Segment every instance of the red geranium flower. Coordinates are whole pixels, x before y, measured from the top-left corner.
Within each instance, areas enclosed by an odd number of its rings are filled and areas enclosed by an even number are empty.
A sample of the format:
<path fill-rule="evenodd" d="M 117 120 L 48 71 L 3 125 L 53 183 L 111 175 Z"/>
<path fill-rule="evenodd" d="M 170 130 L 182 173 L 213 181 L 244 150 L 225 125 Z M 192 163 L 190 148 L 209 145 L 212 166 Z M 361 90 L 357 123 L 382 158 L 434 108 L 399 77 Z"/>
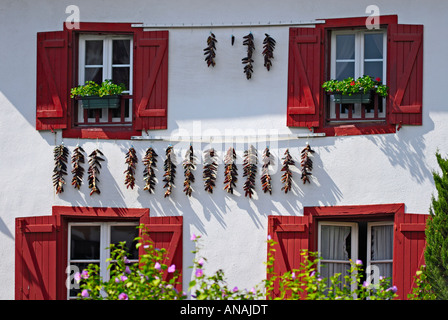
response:
<path fill-rule="evenodd" d="M 352 86 L 356 85 L 355 84 L 355 81 L 353 81 L 349 84 Z"/>
<path fill-rule="evenodd" d="M 378 82 L 381 82 L 381 78 L 377 77 L 375 80 Z"/>

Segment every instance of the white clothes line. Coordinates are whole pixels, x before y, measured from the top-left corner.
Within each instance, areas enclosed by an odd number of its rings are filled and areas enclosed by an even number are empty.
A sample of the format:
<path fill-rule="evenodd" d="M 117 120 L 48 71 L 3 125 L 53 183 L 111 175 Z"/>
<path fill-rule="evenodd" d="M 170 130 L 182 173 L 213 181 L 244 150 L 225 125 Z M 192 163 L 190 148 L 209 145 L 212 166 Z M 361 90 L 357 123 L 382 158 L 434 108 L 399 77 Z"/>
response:
<path fill-rule="evenodd" d="M 266 22 L 252 22 L 220 23 L 206 23 L 202 24 L 194 23 L 160 24 L 132 24 L 132 27 L 141 28 L 159 29 L 182 28 L 207 28 L 211 29 L 216 28 L 237 28 L 242 27 L 246 28 L 257 27 L 264 27 L 287 26 L 310 25 L 322 24 L 325 23 L 325 20 L 311 20 L 309 21 L 280 21 L 276 22 L 272 21 Z"/>
<path fill-rule="evenodd" d="M 305 134 L 301 134 L 271 135 L 267 134 L 265 135 L 259 134 L 261 135 L 233 136 L 175 136 L 177 135 L 169 136 L 152 136 L 148 135 L 138 136 L 132 136 L 130 140 L 151 141 L 183 142 L 192 142 L 215 143 L 239 143 L 261 141 L 281 141 L 312 138 L 325 137 L 325 133 L 309 133 Z"/>

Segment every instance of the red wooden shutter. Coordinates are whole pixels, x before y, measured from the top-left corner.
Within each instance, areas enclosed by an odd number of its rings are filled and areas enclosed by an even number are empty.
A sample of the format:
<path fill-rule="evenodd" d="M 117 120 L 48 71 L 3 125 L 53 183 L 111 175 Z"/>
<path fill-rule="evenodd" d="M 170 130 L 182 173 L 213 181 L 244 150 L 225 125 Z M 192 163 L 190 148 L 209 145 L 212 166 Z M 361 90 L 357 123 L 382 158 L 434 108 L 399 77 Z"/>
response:
<path fill-rule="evenodd" d="M 182 251 L 183 243 L 182 239 L 183 219 L 181 216 L 173 216 L 171 217 L 150 217 L 148 227 L 150 240 L 153 240 L 155 248 L 165 248 L 167 251 L 167 259 L 163 262 L 169 266 L 173 264 L 175 265 L 176 269 L 182 272 L 183 253 Z M 179 278 L 180 283 L 182 283 L 182 273 Z M 181 290 L 181 286 L 175 289 Z M 169 273 L 164 275 L 168 277 Z"/>
<path fill-rule="evenodd" d="M 54 32 L 43 32 L 37 34 L 37 61 L 36 120 L 36 130 L 42 130 L 63 129 L 67 127 L 67 103 L 69 95 L 68 78 L 68 33 L 65 31 L 58 31 Z"/>
<path fill-rule="evenodd" d="M 310 239 L 310 222 L 311 217 L 305 216 L 269 216 L 268 225 L 269 234 L 273 240 L 277 243 L 274 247 L 274 273 L 280 275 L 293 269 L 298 269 L 303 261 L 303 258 L 300 254 L 301 250 L 312 250 Z M 277 290 L 274 290 L 274 295 L 278 295 Z"/>
<path fill-rule="evenodd" d="M 389 118 L 392 124 L 422 125 L 422 98 L 423 76 L 423 25 L 411 25 L 393 24 L 388 27 L 388 71 L 387 82 L 390 89 L 388 102 Z"/>
<path fill-rule="evenodd" d="M 39 217 L 16 218 L 16 225 L 15 260 L 15 300 L 53 300 L 57 299 L 57 244 L 56 217 L 52 216 L 41 216 Z"/>
<path fill-rule="evenodd" d="M 396 214 L 394 224 L 394 238 L 393 261 L 393 273 L 392 277 L 394 285 L 396 285 L 398 290 L 399 299 L 406 299 L 408 294 L 411 292 L 414 282 L 414 278 L 418 269 L 424 262 L 425 234 L 426 220 L 429 215 L 423 214 Z"/>
<path fill-rule="evenodd" d="M 134 60 L 134 86 L 135 126 L 136 130 L 167 129 L 168 84 L 168 31 L 147 31 L 137 30 L 136 37 Z"/>
<path fill-rule="evenodd" d="M 310 128 L 319 126 L 319 121 L 321 98 L 320 99 L 322 80 L 321 76 L 322 72 L 321 65 L 322 47 L 321 42 L 322 36 L 322 32 L 321 28 L 290 28 L 289 49 L 288 86 L 287 115 L 287 126 L 298 127 L 306 127 Z"/>

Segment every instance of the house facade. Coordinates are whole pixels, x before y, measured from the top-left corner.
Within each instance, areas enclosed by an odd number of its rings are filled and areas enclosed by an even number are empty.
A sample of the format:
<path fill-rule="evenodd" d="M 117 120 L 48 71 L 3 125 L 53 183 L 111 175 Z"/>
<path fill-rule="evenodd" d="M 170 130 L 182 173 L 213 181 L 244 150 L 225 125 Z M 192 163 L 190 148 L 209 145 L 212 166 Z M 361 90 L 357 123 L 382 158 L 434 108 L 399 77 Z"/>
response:
<path fill-rule="evenodd" d="M 168 248 L 170 262 L 180 271 L 183 291 L 193 277 L 191 235 L 201 235 L 201 255 L 207 257 L 206 272 L 223 269 L 229 285 L 249 289 L 266 278 L 267 237 L 276 240 L 275 269 L 280 272 L 299 266 L 301 248 L 319 252 L 327 268 L 320 270 L 324 276 L 345 270 L 350 260 L 360 260 L 376 275 L 390 277 L 402 300 L 411 290 L 416 269 L 423 263 L 424 229 L 434 188 L 431 171 L 438 169 L 434 153 L 448 154 L 445 103 L 442 98 L 446 84 L 443 34 L 448 31 L 445 15 L 448 5 L 445 1 L 378 1 L 374 6 L 368 1 L 313 2 L 284 0 L 279 2 L 255 1 L 190 1 L 137 1 L 125 4 L 110 0 L 105 7 L 97 1 L 19 1 L 4 1 L 0 9 L 0 34 L 6 44 L 1 50 L 0 97 L 2 136 L 0 218 L 0 299 L 69 299 L 77 293 L 65 284 L 75 270 L 93 262 L 106 266 L 108 244 L 125 240 L 132 243 L 138 223 L 146 223 L 157 246 Z M 70 89 L 89 81 L 100 83 L 108 79 L 125 87 L 117 106 L 88 108 L 84 99 L 70 96 Z M 363 75 L 388 87 L 387 97 L 373 91 L 367 100 L 339 101 L 337 92 L 327 92 L 321 87 L 326 80 L 353 78 L 352 86 Z"/>

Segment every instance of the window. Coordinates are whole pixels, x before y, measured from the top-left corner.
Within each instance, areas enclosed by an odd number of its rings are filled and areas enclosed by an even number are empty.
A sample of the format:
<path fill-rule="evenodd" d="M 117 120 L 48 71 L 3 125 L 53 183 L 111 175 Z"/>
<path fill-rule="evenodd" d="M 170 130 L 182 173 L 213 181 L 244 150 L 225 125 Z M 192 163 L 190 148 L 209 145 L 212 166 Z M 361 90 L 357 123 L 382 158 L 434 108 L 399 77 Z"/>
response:
<path fill-rule="evenodd" d="M 137 223 L 122 223 L 116 222 L 78 223 L 69 223 L 68 236 L 68 266 L 77 268 L 80 272 L 90 264 L 97 264 L 100 268 L 100 275 L 106 282 L 109 278 L 109 271 L 108 267 L 110 263 L 106 260 L 110 258 L 110 252 L 109 247 L 111 243 L 117 245 L 122 241 L 126 241 L 126 247 L 129 254 L 127 257 L 131 263 L 138 262 L 138 251 L 135 246 L 136 244 L 135 239 L 139 234 L 137 227 Z M 80 290 L 68 288 L 68 294 L 69 298 L 75 298 Z"/>
<path fill-rule="evenodd" d="M 412 214 L 404 212 L 404 204 L 381 204 L 377 205 L 314 207 L 304 207 L 303 216 L 284 215 L 268 217 L 268 233 L 277 244 L 274 247 L 274 272 L 280 274 L 299 267 L 304 262 L 300 250 L 317 251 L 323 260 L 321 272 L 324 277 L 335 272 L 343 272 L 347 268 L 349 259 L 355 260 L 359 259 L 363 261 L 366 276 L 372 276 L 369 280 L 374 281 L 376 276 L 381 275 L 392 278 L 392 284 L 397 286 L 399 299 L 406 299 L 414 284 L 415 273 L 424 262 L 424 258 L 426 214 Z M 274 295 L 280 294 L 274 290 Z"/>
<path fill-rule="evenodd" d="M 167 252 L 167 259 L 164 263 L 176 264 L 176 270 L 182 270 L 183 246 L 182 238 L 183 222 L 183 216 L 149 217 L 149 209 L 108 208 L 75 207 L 55 206 L 52 211 L 52 215 L 16 218 L 15 257 L 15 300 L 65 300 L 76 293 L 68 290 L 66 282 L 70 280 L 70 275 L 67 271 L 67 267 L 71 264 L 82 266 L 88 263 L 99 263 L 101 267 L 107 265 L 107 243 L 125 240 L 130 244 L 134 239 L 136 225 L 144 224 L 149 232 L 148 236 L 157 248 L 165 248 Z M 136 261 L 136 251 L 132 249 L 132 261 Z M 101 268 L 102 273 L 107 276 L 107 269 Z M 178 285 L 175 289 L 182 290 L 182 286 Z M 182 273 L 178 279 L 182 284 Z M 169 281 L 170 274 L 165 275 Z"/>
<path fill-rule="evenodd" d="M 141 135 L 141 131 L 167 129 L 168 89 L 168 31 L 146 31 L 129 23 L 81 23 L 79 29 L 67 29 L 64 24 L 63 31 L 41 32 L 37 34 L 36 125 L 36 130 L 51 130 L 62 129 L 62 137 L 73 138 L 128 139 L 132 136 Z M 78 100 L 70 98 L 70 89 L 88 80 L 99 81 L 109 79 L 119 83 L 123 82 L 127 89 L 121 101 L 121 107 L 116 109 L 84 110 Z"/>
<path fill-rule="evenodd" d="M 342 80 L 349 77 L 356 79 L 365 75 L 369 75 L 375 79 L 381 79 L 382 83 L 387 85 L 386 77 L 386 35 L 385 31 L 356 30 L 357 31 L 333 31 L 331 34 L 331 79 Z M 332 123 L 352 121 L 386 121 L 385 98 L 374 96 L 369 103 L 341 104 L 335 103 L 333 94 L 326 98 L 329 109 L 327 112 L 328 121 Z"/>
<path fill-rule="evenodd" d="M 398 24 L 398 16 L 380 16 L 380 30 L 368 30 L 365 25 L 366 17 L 354 18 L 328 19 L 314 27 L 290 28 L 289 47 L 287 114 L 287 127 L 304 127 L 315 132 L 322 132 L 329 136 L 386 133 L 394 133 L 403 125 L 422 125 L 423 57 L 423 26 Z M 340 104 L 334 103 L 323 89 L 322 84 L 332 78 L 343 78 L 350 75 L 356 78 L 365 74 L 381 78 L 389 88 L 388 95 L 384 100 L 375 95 L 370 103 Z"/>
<path fill-rule="evenodd" d="M 81 85 L 88 81 L 93 81 L 100 84 L 104 81 L 109 79 L 116 84 L 124 84 L 126 89 L 123 93 L 123 100 L 119 108 L 83 109 L 81 101 L 78 104 L 75 114 L 75 126 L 82 125 L 114 125 L 118 124 L 125 125 L 132 125 L 132 100 L 129 100 L 129 96 L 132 96 L 132 66 L 133 50 L 132 37 L 128 36 L 111 35 L 107 36 L 101 35 L 80 35 L 79 42 L 79 84 Z"/>
<path fill-rule="evenodd" d="M 364 274 L 364 278 L 372 283 L 378 283 L 380 276 L 392 279 L 393 227 L 393 221 L 382 221 L 368 222 L 364 221 L 350 222 L 328 221 L 321 221 L 318 225 L 318 251 L 322 259 L 320 262 L 319 270 L 322 276 L 328 279 L 336 273 L 342 274 L 341 281 L 350 268 L 350 260 L 354 262 L 359 259 L 363 262 Z"/>

